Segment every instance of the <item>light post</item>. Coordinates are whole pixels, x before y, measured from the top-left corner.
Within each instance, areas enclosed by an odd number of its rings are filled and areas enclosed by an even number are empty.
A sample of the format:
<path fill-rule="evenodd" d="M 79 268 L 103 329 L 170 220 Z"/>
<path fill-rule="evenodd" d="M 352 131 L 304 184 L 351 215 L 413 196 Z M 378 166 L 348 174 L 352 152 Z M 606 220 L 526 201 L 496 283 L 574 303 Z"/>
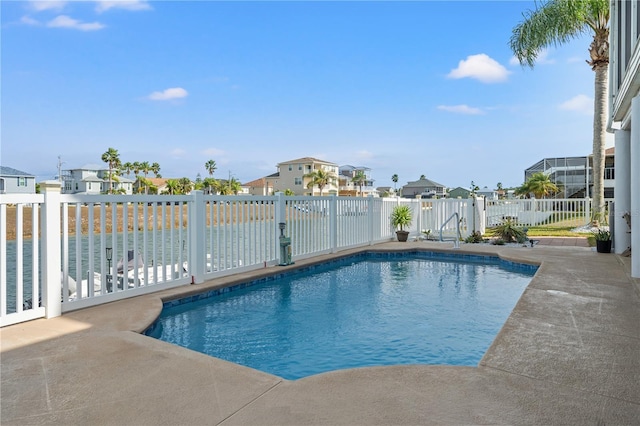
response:
<path fill-rule="evenodd" d="M 106 258 L 108 262 L 108 270 L 112 269 L 111 268 L 112 254 L 112 247 L 107 247 L 105 248 L 106 254 Z"/>
<path fill-rule="evenodd" d="M 108 268 L 106 276 L 106 290 L 107 292 L 111 292 L 113 288 L 111 269 L 112 253 L 112 247 L 106 247 L 105 250 L 106 254 L 106 258 L 108 262 Z"/>

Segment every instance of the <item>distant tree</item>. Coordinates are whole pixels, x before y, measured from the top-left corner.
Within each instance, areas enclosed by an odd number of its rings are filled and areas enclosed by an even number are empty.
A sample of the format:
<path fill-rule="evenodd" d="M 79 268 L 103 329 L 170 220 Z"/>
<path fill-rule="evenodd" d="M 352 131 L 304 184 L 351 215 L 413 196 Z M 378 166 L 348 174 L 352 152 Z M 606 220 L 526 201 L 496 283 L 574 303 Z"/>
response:
<path fill-rule="evenodd" d="M 126 162 L 121 165 L 121 170 L 124 174 L 129 175 L 133 169 L 133 164 L 130 162 Z"/>
<path fill-rule="evenodd" d="M 211 177 L 214 173 L 217 168 L 216 162 L 214 160 L 210 159 L 205 164 L 205 168 Z"/>
<path fill-rule="evenodd" d="M 151 183 L 149 182 L 147 177 L 149 173 L 150 171 L 151 173 L 151 165 L 149 162 L 145 161 L 146 162 L 140 162 L 139 165 L 140 169 L 138 170 L 143 173 L 146 182 Z M 148 184 L 145 184 L 145 194 L 148 194 Z"/>
<path fill-rule="evenodd" d="M 137 162 L 132 163 L 132 171 L 133 171 L 135 176 L 137 177 L 141 169 L 141 165 L 140 163 L 136 161 Z"/>
<path fill-rule="evenodd" d="M 101 158 L 103 162 L 107 163 L 109 171 L 108 178 L 109 185 L 107 193 L 113 193 L 112 182 L 112 178 L 113 170 L 119 167 L 121 163 L 120 161 L 119 154 L 117 150 L 113 148 L 109 148 L 105 153 L 103 153 Z"/>
<path fill-rule="evenodd" d="M 288 188 L 286 190 L 285 188 L 284 195 L 287 196 L 294 196 L 295 194 L 296 193 L 292 190 Z"/>
<path fill-rule="evenodd" d="M 526 182 L 515 191 L 516 195 L 522 195 L 527 197 L 531 194 L 534 194 L 534 197 L 540 199 L 558 192 L 559 189 L 556 184 L 551 181 L 548 175 L 541 172 L 533 174 Z"/>
<path fill-rule="evenodd" d="M 165 188 L 164 192 L 170 195 L 174 195 L 178 193 L 180 190 L 180 186 L 178 180 L 174 179 L 168 179 L 165 184 Z"/>
<path fill-rule="evenodd" d="M 595 73 L 595 91 L 593 133 L 593 174 L 594 178 L 593 211 L 593 219 L 600 219 L 604 213 L 604 173 L 608 91 L 609 31 L 610 5 L 609 0 L 550 0 L 536 3 L 536 10 L 525 13 L 523 21 L 513 28 L 510 43 L 511 49 L 520 63 L 533 68 L 537 57 L 545 48 L 564 44 L 587 33 L 594 35 L 589 48 L 590 59 L 587 63 Z"/>
<path fill-rule="evenodd" d="M 229 193 L 234 193 L 232 194 L 237 195 L 241 190 L 242 189 L 241 184 L 239 181 L 232 177 L 227 183 Z"/>
<path fill-rule="evenodd" d="M 211 177 L 206 177 L 201 183 L 201 187 L 206 190 L 207 194 L 212 194 L 214 191 L 214 187 L 216 187 L 217 181 L 217 180 Z"/>
<path fill-rule="evenodd" d="M 307 186 L 311 190 L 314 186 L 318 186 L 320 193 L 321 197 L 323 192 L 324 187 L 334 182 L 337 178 L 334 173 L 328 172 L 322 169 L 318 169 L 304 175 L 305 178 L 309 178 L 311 179 Z"/>
<path fill-rule="evenodd" d="M 156 178 L 160 178 L 161 177 L 160 172 L 161 167 L 160 167 L 159 163 L 155 162 L 153 163 L 152 163 L 150 167 L 150 171 L 153 172 Z"/>
<path fill-rule="evenodd" d="M 360 196 L 362 196 L 362 186 L 366 183 L 367 179 L 366 174 L 361 170 L 357 170 L 354 175 L 352 179 L 353 184 L 358 185 L 359 187 Z"/>
<path fill-rule="evenodd" d="M 475 181 L 471 181 L 470 190 L 472 195 L 475 195 L 478 190 L 480 190 L 479 186 L 478 186 L 473 182 Z"/>
<path fill-rule="evenodd" d="M 179 192 L 182 194 L 189 194 L 193 188 L 193 184 L 189 178 L 185 177 L 178 179 L 178 184 Z"/>
<path fill-rule="evenodd" d="M 199 184 L 202 183 L 201 173 L 197 173 L 195 181 L 195 184 Z"/>
<path fill-rule="evenodd" d="M 420 180 L 426 180 L 426 176 L 423 174 L 421 175 L 420 176 Z"/>
<path fill-rule="evenodd" d="M 503 190 L 503 186 L 501 182 L 498 182 L 497 185 L 497 190 L 499 191 Z"/>

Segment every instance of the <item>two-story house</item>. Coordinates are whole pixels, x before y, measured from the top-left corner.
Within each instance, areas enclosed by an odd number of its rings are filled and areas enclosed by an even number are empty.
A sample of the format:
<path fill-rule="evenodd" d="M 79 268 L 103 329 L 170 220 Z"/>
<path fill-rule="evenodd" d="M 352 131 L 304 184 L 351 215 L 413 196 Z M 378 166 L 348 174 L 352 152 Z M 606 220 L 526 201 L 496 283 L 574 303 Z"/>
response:
<path fill-rule="evenodd" d="M 82 167 L 75 169 L 64 170 L 61 177 L 63 182 L 62 192 L 70 194 L 81 194 L 96 195 L 109 192 L 109 170 L 99 165 L 88 164 Z M 111 183 L 113 192 L 117 193 L 132 194 L 134 181 L 123 176 L 117 176 L 112 170 L 112 179 Z"/>
<path fill-rule="evenodd" d="M 0 166 L 0 194 L 33 194 L 36 192 L 35 185 L 35 176 L 30 174 L 10 167 Z"/>
<path fill-rule="evenodd" d="M 420 179 L 416 181 L 409 182 L 401 188 L 401 194 L 403 198 L 442 198 L 446 197 L 446 187 L 443 185 L 425 178 L 426 179 Z"/>
<path fill-rule="evenodd" d="M 560 191 L 552 196 L 555 198 L 582 198 L 592 196 L 593 186 L 593 154 L 580 157 L 567 157 L 545 158 L 539 161 L 525 170 L 524 179 L 527 180 L 535 173 L 541 172 L 549 176 L 549 179 L 559 187 Z M 605 199 L 610 199 L 614 198 L 615 175 L 615 147 L 605 149 L 604 192 Z"/>
<path fill-rule="evenodd" d="M 283 162 L 277 165 L 278 171 L 271 175 L 265 177 L 265 187 L 272 188 L 273 192 L 283 192 L 288 189 L 292 191 L 297 195 L 325 195 L 338 194 L 338 165 L 333 163 L 310 157 L 306 157 Z M 312 187 L 308 186 L 313 179 L 308 175 L 321 169 L 332 177 L 322 191 L 315 185 Z"/>

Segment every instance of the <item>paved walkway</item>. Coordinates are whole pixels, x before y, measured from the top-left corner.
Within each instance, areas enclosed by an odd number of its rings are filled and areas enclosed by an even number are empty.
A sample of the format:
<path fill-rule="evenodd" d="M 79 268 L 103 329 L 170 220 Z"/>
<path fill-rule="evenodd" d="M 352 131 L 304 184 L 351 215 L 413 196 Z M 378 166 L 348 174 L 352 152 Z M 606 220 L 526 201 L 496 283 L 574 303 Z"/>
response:
<path fill-rule="evenodd" d="M 564 246 L 585 247 L 589 247 L 588 240 L 586 237 L 530 237 L 534 240 L 538 240 L 538 245 L 545 246 Z"/>
<path fill-rule="evenodd" d="M 263 270 L 77 311 L 52 320 L 38 320 L 1 329 L 1 380 L 0 419 L 3 425 L 51 424 L 172 425 L 256 425 L 487 424 L 638 424 L 640 417 L 640 280 L 630 279 L 628 258 L 598 253 L 589 248 L 543 246 L 515 248 L 465 244 L 455 253 L 496 254 L 513 261 L 542 264 L 478 367 L 424 366 L 400 366 L 343 370 L 291 381 L 203 355 L 138 334 L 156 319 L 163 301 L 262 275 Z M 388 243 L 370 248 L 376 250 L 427 250 L 453 252 L 449 244 L 418 242 L 414 243 Z M 324 256 L 285 268 L 300 267 L 333 256 Z M 266 272 L 283 271 L 275 266 Z"/>

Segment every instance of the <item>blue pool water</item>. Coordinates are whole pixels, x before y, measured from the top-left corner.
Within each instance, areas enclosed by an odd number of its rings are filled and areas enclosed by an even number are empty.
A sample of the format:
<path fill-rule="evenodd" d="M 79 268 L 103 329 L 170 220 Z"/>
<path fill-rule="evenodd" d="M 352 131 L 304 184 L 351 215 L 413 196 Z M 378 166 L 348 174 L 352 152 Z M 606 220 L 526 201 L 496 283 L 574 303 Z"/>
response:
<path fill-rule="evenodd" d="M 212 293 L 170 303 L 147 334 L 162 340 L 289 379 L 295 379 L 327 371 L 356 367 L 407 364 L 442 364 L 472 366 L 477 365 L 511 311 L 535 272 L 535 267 L 485 259 L 441 260 L 433 253 L 417 253 L 406 255 L 374 253 L 352 257 L 283 276 L 226 290 L 223 294 Z"/>

